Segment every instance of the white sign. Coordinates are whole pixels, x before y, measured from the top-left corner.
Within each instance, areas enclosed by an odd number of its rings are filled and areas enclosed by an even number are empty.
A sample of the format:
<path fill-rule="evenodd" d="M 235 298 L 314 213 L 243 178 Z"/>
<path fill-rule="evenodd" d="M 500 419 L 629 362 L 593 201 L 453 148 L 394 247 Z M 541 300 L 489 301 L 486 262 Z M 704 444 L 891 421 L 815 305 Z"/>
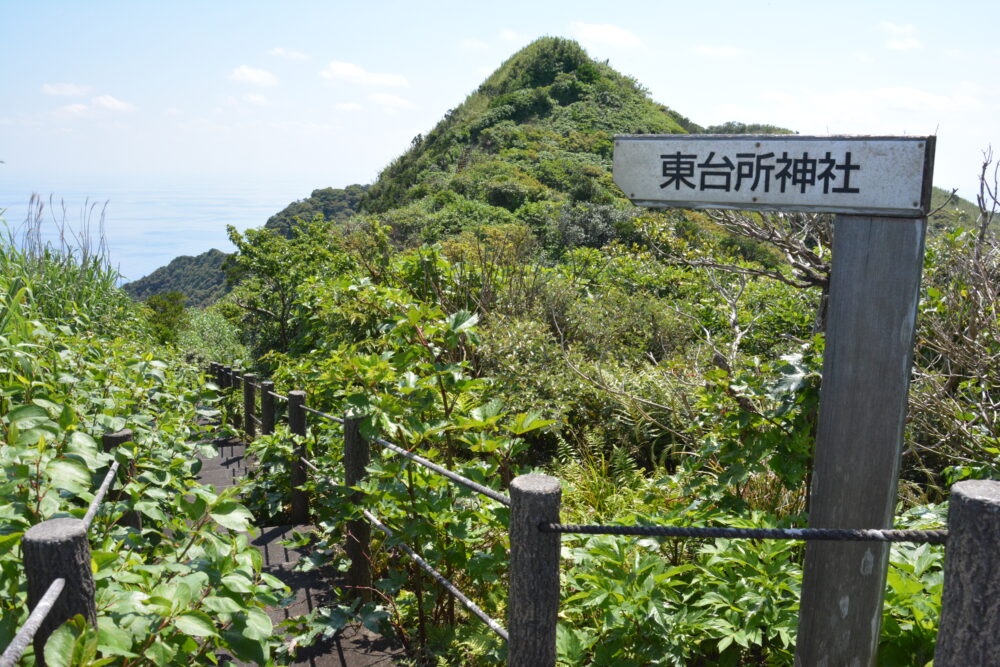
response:
<path fill-rule="evenodd" d="M 692 208 L 726 208 L 851 213 L 914 217 L 925 216 L 929 208 L 935 137 L 808 137 L 793 135 L 620 135 L 615 137 L 614 181 L 636 205 L 644 206 Z"/>

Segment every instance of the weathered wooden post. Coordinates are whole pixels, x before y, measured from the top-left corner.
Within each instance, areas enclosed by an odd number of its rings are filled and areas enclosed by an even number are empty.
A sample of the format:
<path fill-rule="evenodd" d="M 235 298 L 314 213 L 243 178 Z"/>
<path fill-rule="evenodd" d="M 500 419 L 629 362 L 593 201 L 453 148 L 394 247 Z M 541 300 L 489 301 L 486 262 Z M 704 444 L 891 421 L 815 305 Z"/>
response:
<path fill-rule="evenodd" d="M 614 180 L 636 205 L 693 208 L 725 208 L 836 213 L 823 372 L 809 509 L 810 528 L 890 528 L 895 504 L 913 344 L 935 144 L 935 137 L 815 137 L 760 135 L 616 136 Z M 873 665 L 876 658 L 889 550 L 887 543 L 809 542 L 806 548 L 796 659 L 800 665 Z"/>
<path fill-rule="evenodd" d="M 838 216 L 834 224 L 833 264 L 828 305 L 828 320 L 809 512 L 810 528 L 892 528 L 896 500 L 927 220 L 848 216 Z M 801 664 L 845 664 L 874 665 L 877 653 L 890 545 L 882 542 L 809 542 L 806 546 L 797 652 Z"/>
<path fill-rule="evenodd" d="M 934 661 L 935 667 L 962 667 L 997 663 L 1000 632 L 1000 481 L 975 480 L 959 482 L 952 487 L 949 502 L 948 527 L 949 534 L 945 553 L 942 604 Z"/>
<path fill-rule="evenodd" d="M 44 646 L 50 636 L 62 623 L 80 613 L 91 625 L 96 627 L 95 587 L 91 567 L 91 553 L 84 521 L 72 518 L 51 519 L 31 527 L 24 534 L 22 541 L 25 571 L 28 585 L 28 606 L 34 608 L 56 578 L 65 579 L 65 586 L 35 636 L 33 642 L 37 664 L 44 666 Z"/>
<path fill-rule="evenodd" d="M 134 432 L 130 429 L 124 429 L 120 431 L 102 434 L 102 444 L 105 452 L 110 453 L 123 444 L 134 441 Z M 140 513 L 134 510 L 129 510 L 123 513 L 119 522 L 123 525 L 141 530 L 142 522 Z M 125 480 L 135 479 L 137 472 L 134 452 L 130 455 L 125 472 Z M 126 495 L 121 488 L 111 492 L 116 499 L 122 499 Z"/>
<path fill-rule="evenodd" d="M 561 500 L 561 489 L 558 479 L 544 474 L 530 474 L 517 477 L 510 484 L 511 511 L 509 528 L 510 550 L 510 574 L 508 602 L 508 664 L 513 667 L 550 667 L 556 664 L 556 630 L 560 596 L 560 535 L 556 533 L 542 533 L 537 526 L 542 523 L 558 523 Z"/>
<path fill-rule="evenodd" d="M 366 602 L 371 600 L 370 537 L 370 526 L 365 518 L 348 520 L 346 526 L 345 550 L 351 562 L 347 574 L 348 585 Z M 343 425 L 344 439 L 344 457 L 345 485 L 349 487 L 358 485 L 367 475 L 366 468 L 370 461 L 370 446 L 368 440 L 360 434 L 360 419 L 345 417 Z M 364 501 L 364 494 L 359 491 L 352 494 L 351 500 L 356 505 L 361 505 Z"/>
<path fill-rule="evenodd" d="M 272 381 L 262 381 L 260 385 L 261 389 L 261 431 L 263 435 L 269 435 L 274 432 L 275 420 L 275 408 L 273 392 L 274 384 Z"/>
<path fill-rule="evenodd" d="M 223 389 L 227 389 L 231 388 L 232 384 L 232 380 L 233 368 L 230 366 L 223 366 L 222 387 Z"/>
<path fill-rule="evenodd" d="M 306 469 L 303 459 L 305 457 L 306 415 L 304 408 L 306 395 L 304 391 L 294 390 L 288 393 L 288 419 L 290 432 L 295 436 L 299 436 L 294 458 L 290 463 L 291 505 L 291 519 L 293 523 L 304 524 L 308 522 L 308 496 L 306 491 L 302 488 L 306 481 Z"/>
<path fill-rule="evenodd" d="M 254 421 L 256 409 L 256 375 L 252 373 L 243 373 L 243 396 L 244 418 L 244 431 L 248 439 L 251 440 L 256 436 L 256 422 Z"/>

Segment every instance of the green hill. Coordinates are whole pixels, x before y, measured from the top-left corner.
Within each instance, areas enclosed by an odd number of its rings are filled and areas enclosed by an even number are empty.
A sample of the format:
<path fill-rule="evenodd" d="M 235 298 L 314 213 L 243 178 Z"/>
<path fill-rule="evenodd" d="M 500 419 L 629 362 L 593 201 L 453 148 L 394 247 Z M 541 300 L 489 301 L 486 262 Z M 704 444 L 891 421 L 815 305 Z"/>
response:
<path fill-rule="evenodd" d="M 393 226 L 397 239 L 405 241 L 429 240 L 489 224 L 524 223 L 549 242 L 570 228 L 606 227 L 631 206 L 610 176 L 614 133 L 682 133 L 701 129 L 680 115 L 653 101 L 636 81 L 591 58 L 576 42 L 547 36 L 529 45 L 504 62 L 484 83 L 425 136 L 416 136 L 409 149 L 386 168 L 361 200 L 363 211 L 380 214 Z M 601 242 L 602 234 L 584 241 Z"/>
<path fill-rule="evenodd" d="M 187 306 L 204 307 L 212 304 L 228 292 L 223 266 L 228 254 L 216 249 L 212 249 L 197 256 L 181 256 L 174 259 L 167 265 L 159 268 L 141 279 L 126 284 L 121 287 L 134 299 L 143 301 L 154 295 L 177 291 L 185 294 Z"/>
<path fill-rule="evenodd" d="M 314 190 L 308 198 L 293 202 L 267 220 L 265 227 L 277 231 L 287 237 L 296 218 L 310 220 L 319 213 L 326 219 L 342 222 L 348 219 L 358 211 L 360 200 L 369 186 L 354 184 L 342 188 L 324 188 Z"/>

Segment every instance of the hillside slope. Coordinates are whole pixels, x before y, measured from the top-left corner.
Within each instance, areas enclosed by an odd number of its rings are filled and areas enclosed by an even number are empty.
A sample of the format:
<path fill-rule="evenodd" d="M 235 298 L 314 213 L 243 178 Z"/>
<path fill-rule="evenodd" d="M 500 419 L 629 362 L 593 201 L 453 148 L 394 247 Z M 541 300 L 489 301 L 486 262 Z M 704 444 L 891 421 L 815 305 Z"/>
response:
<path fill-rule="evenodd" d="M 513 55 L 459 106 L 449 112 L 426 136 L 415 137 L 410 148 L 383 171 L 361 201 L 365 212 L 385 214 L 400 241 L 432 240 L 484 224 L 525 223 L 548 242 L 557 241 L 566 228 L 613 224 L 616 213 L 632 207 L 611 178 L 614 133 L 682 133 L 701 129 L 682 116 L 653 101 L 636 81 L 589 57 L 576 42 L 546 36 Z"/>
<path fill-rule="evenodd" d="M 143 301 L 153 295 L 176 291 L 183 293 L 186 297 L 186 306 L 204 307 L 212 304 L 228 292 L 223 266 L 228 254 L 216 249 L 212 249 L 197 256 L 181 256 L 174 259 L 167 265 L 159 268 L 141 279 L 126 284 L 121 287 L 134 299 Z"/>
<path fill-rule="evenodd" d="M 368 188 L 367 185 L 352 184 L 342 188 L 325 188 L 313 190 L 309 197 L 293 202 L 277 213 L 270 217 L 264 227 L 273 229 L 286 237 L 290 235 L 292 226 L 297 218 L 308 221 L 318 214 L 329 220 L 340 222 L 345 221 L 358 212 L 361 199 Z"/>

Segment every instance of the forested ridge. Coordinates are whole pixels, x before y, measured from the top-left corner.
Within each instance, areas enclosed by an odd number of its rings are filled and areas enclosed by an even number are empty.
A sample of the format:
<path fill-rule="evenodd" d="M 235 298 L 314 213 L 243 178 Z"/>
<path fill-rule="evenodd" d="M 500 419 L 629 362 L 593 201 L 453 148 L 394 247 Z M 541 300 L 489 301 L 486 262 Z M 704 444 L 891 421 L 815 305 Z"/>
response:
<path fill-rule="evenodd" d="M 821 215 L 639 209 L 611 182 L 612 136 L 619 133 L 788 132 L 772 126 L 734 123 L 707 129 L 651 99 L 639 83 L 590 58 L 575 41 L 543 37 L 512 56 L 436 126 L 419 137 L 368 186 L 316 190 L 256 229 L 228 231 L 237 251 L 225 262 L 232 290 L 208 309 L 188 311 L 168 348 L 252 370 L 282 391 L 305 389 L 313 409 L 360 418 L 364 435 L 378 435 L 502 491 L 517 474 L 544 470 L 563 485 L 563 522 L 799 528 L 808 524 L 807 504 L 824 349 L 824 307 L 831 267 L 832 220 Z M 795 542 L 642 540 L 568 534 L 564 537 L 558 653 L 561 665 L 792 664 L 804 548 Z M 986 189 L 978 207 L 935 190 L 920 305 L 895 527 L 939 527 L 945 519 L 949 485 L 960 479 L 1000 477 L 1000 248 L 995 231 L 996 192 Z M 459 496 L 439 479 L 393 459 L 375 457 L 363 488 L 366 500 L 398 535 L 459 584 L 493 618 L 506 616 L 507 511 Z M 415 664 L 502 665 L 506 646 L 421 572 L 399 562 L 387 542 L 375 542 L 375 595 L 368 605 L 332 604 L 299 622 L 303 642 L 362 620 L 403 641 Z M 899 544 L 892 549 L 878 660 L 883 665 L 926 664 L 932 657 L 940 607 L 942 548 Z M 251 445 L 260 469 L 242 488 L 244 502 L 259 521 L 280 522 L 287 514 L 289 432 L 284 427 Z M 355 515 L 344 488 L 318 483 L 309 486 L 320 555 L 303 567 L 344 567 L 342 519 Z M 320 470 L 338 470 L 342 431 L 314 425 L 303 446 Z M 969 168 L 993 183 L 995 166 L 990 157 Z M 141 312 L 156 333 L 157 310 Z"/>

